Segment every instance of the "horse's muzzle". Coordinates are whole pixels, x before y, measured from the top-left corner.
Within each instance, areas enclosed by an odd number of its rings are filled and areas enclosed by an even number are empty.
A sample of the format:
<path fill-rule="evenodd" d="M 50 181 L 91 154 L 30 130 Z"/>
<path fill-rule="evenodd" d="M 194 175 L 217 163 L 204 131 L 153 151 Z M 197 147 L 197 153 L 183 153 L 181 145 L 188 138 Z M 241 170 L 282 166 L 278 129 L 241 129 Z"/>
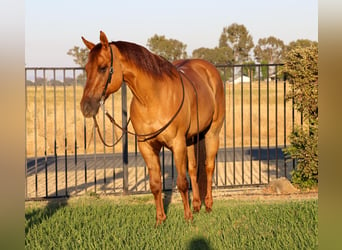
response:
<path fill-rule="evenodd" d="M 95 98 L 83 97 L 80 103 L 81 109 L 82 112 L 85 117 L 88 118 L 95 116 L 98 112 L 100 105 L 99 100 Z"/>

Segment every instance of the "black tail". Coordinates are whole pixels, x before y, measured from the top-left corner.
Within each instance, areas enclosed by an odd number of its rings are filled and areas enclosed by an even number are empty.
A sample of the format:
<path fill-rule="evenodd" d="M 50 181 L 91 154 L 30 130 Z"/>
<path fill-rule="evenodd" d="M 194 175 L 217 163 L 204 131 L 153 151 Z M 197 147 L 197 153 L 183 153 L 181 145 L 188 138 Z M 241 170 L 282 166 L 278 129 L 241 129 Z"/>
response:
<path fill-rule="evenodd" d="M 202 137 L 199 142 L 199 153 L 198 162 L 197 179 L 199 188 L 199 192 L 201 201 L 203 202 L 206 196 L 207 192 L 207 178 L 205 166 L 206 154 L 205 140 L 204 137 Z M 197 145 L 194 146 L 197 147 Z"/>

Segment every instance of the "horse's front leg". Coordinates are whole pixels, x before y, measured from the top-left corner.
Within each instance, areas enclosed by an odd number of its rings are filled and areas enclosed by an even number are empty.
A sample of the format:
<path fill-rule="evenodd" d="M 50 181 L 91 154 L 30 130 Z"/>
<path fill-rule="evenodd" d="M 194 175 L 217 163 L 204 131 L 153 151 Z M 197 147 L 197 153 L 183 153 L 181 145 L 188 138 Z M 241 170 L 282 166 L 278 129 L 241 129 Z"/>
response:
<path fill-rule="evenodd" d="M 150 185 L 151 191 L 154 196 L 155 203 L 156 207 L 156 225 L 160 224 L 166 219 L 166 215 L 165 215 L 162 197 L 162 187 L 161 180 L 160 163 L 159 154 L 161 147 L 158 143 L 138 142 L 139 149 L 142 155 L 148 168 L 149 174 Z"/>
<path fill-rule="evenodd" d="M 176 167 L 178 176 L 177 177 L 177 187 L 181 195 L 183 201 L 184 209 L 184 216 L 186 220 L 191 220 L 194 218 L 190 209 L 189 202 L 188 190 L 189 184 L 186 177 L 187 159 L 187 151 L 185 137 L 184 138 L 182 137 L 181 139 L 175 140 L 174 144 L 172 148 L 173 153 Z"/>

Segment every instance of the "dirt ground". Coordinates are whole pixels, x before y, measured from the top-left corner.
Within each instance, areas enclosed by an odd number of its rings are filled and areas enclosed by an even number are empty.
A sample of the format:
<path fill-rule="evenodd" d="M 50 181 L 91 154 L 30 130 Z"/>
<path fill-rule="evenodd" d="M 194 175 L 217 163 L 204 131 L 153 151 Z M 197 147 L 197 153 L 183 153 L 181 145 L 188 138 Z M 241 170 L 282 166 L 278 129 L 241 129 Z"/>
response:
<path fill-rule="evenodd" d="M 285 178 L 280 178 L 276 180 L 271 182 L 267 186 L 263 187 L 241 188 L 219 189 L 213 188 L 213 198 L 215 204 L 215 200 L 228 200 L 245 201 L 280 202 L 286 200 L 286 201 L 293 200 L 301 200 L 318 199 L 318 189 L 306 190 L 307 191 L 297 189 Z M 140 194 L 138 195 L 131 195 L 127 196 L 121 195 L 117 196 L 115 195 L 99 195 L 98 197 L 100 198 L 133 203 L 138 203 L 142 202 L 147 203 L 154 203 L 152 194 Z M 180 193 L 176 191 L 171 192 L 163 192 L 163 201 L 168 200 L 169 203 L 181 203 L 182 201 Z M 192 194 L 190 190 L 190 197 L 192 200 Z"/>
<path fill-rule="evenodd" d="M 230 200 L 253 201 L 270 201 L 299 200 L 318 199 L 318 189 L 308 190 L 307 191 L 299 190 L 288 192 L 284 191 L 280 192 L 273 191 L 271 182 L 269 186 L 258 188 L 247 188 L 221 189 L 213 189 L 213 200 Z M 181 195 L 177 192 L 172 194 L 171 203 L 181 202 Z"/>
<path fill-rule="evenodd" d="M 293 200 L 301 200 L 314 199 L 318 199 L 318 190 L 303 191 L 299 191 L 295 193 L 289 193 L 283 194 L 271 193 L 262 188 L 258 189 L 254 189 L 234 190 L 233 192 L 227 191 L 223 191 L 219 190 L 213 192 L 213 197 L 215 201 L 215 199 L 226 200 L 253 200 L 268 201 L 272 201 Z"/>
<path fill-rule="evenodd" d="M 253 187 L 249 188 L 245 187 L 241 188 L 233 188 L 217 189 L 213 188 L 213 200 L 238 200 L 253 201 L 253 200 L 268 201 L 297 200 L 318 199 L 318 188 L 313 189 L 309 190 L 300 190 L 294 187 L 288 179 L 284 178 L 280 178 L 270 182 L 267 186 L 261 187 Z M 171 203 L 182 202 L 180 193 L 177 191 L 172 192 L 163 192 L 163 199 L 169 199 Z M 134 195 L 127 199 L 134 201 L 142 199 L 145 200 L 150 196 L 152 202 L 153 199 L 152 194 L 145 194 L 141 195 Z M 106 197 L 110 199 L 126 199 L 127 196 L 102 196 L 102 195 L 98 197 Z M 190 190 L 190 196 L 192 199 L 192 194 Z"/>

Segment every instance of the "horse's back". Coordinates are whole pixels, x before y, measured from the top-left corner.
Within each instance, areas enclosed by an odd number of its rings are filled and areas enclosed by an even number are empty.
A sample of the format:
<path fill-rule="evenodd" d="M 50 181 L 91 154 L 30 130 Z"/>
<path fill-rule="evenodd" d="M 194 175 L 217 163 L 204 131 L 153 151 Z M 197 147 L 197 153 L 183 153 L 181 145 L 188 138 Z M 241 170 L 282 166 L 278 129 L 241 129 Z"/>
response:
<path fill-rule="evenodd" d="M 211 63 L 205 60 L 199 59 L 186 59 L 182 60 L 178 60 L 173 62 L 173 63 L 178 70 L 183 71 L 196 85 L 196 77 L 201 78 L 203 82 L 205 82 L 210 88 L 213 95 L 214 100 L 216 108 L 216 115 L 222 116 L 224 112 L 225 105 L 224 88 L 222 80 L 220 75 L 218 71 L 215 66 Z"/>
<path fill-rule="evenodd" d="M 209 62 L 201 59 L 184 59 L 182 60 L 178 60 L 173 62 L 174 66 L 179 70 L 184 72 L 186 74 L 191 78 L 194 73 L 196 74 L 203 79 L 207 80 L 206 82 L 214 92 L 222 95 L 223 93 L 223 84 L 220 76 L 215 66 Z"/>

